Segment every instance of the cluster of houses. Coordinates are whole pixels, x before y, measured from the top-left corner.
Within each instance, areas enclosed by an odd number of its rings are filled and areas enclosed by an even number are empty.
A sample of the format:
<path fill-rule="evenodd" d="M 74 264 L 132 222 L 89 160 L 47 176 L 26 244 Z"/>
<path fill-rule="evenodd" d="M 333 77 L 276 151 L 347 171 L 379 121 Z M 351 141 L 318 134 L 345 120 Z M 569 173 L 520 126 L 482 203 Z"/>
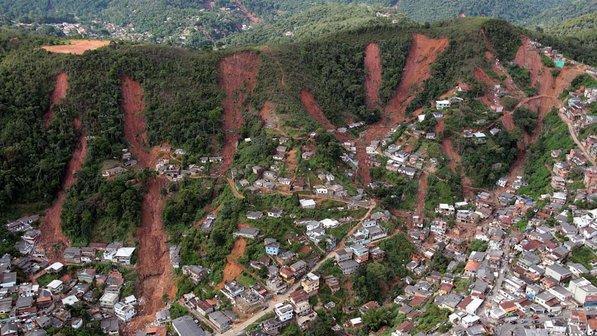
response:
<path fill-rule="evenodd" d="M 394 301 L 408 318 L 392 332 L 394 336 L 411 334 L 417 324 L 417 319 L 430 302 L 449 312 L 448 322 L 452 324 L 452 332 L 470 335 L 531 333 L 544 335 L 555 334 L 590 335 L 597 331 L 597 288 L 590 280 L 594 277 L 597 264 L 593 256 L 581 263 L 574 256 L 581 249 L 595 250 L 597 242 L 597 210 L 582 208 L 575 205 L 578 201 L 594 201 L 596 191 L 595 168 L 590 166 L 578 150 L 571 150 L 568 154 L 558 150 L 551 153 L 555 162 L 552 168 L 551 185 L 553 192 L 542 196 L 540 203 L 517 193 L 525 183 L 521 176 L 510 181 L 506 178 L 498 180 L 499 188 L 492 192 L 479 192 L 474 199 L 450 204 L 439 204 L 435 211 L 436 217 L 426 223 L 415 218 L 413 226 L 408 230 L 409 237 L 419 248 L 419 252 L 406 267 L 416 279 L 407 278 L 404 293 Z M 442 275 L 431 267 L 438 253 L 449 260 Z M 576 177 L 583 176 L 584 187 L 569 188 L 573 181 L 571 171 L 576 171 Z M 472 241 L 484 248 L 471 250 Z"/>
<path fill-rule="evenodd" d="M 46 335 L 46 330 L 51 328 L 58 329 L 69 327 L 75 329 L 83 327 L 85 321 L 79 316 L 72 313 L 72 308 L 84 308 L 92 320 L 98 322 L 105 333 L 113 335 L 118 335 L 120 327 L 125 323 L 130 321 L 137 313 L 137 299 L 132 295 L 125 295 L 123 288 L 126 284 L 125 278 L 118 270 L 114 268 L 105 273 L 100 273 L 91 265 L 79 267 L 72 271 L 67 270 L 64 264 L 56 262 L 48 266 L 26 281 L 20 282 L 16 272 L 21 270 L 21 260 L 6 254 L 0 260 L 0 314 L 3 318 L 1 322 L 1 334 L 9 336 L 25 335 Z"/>

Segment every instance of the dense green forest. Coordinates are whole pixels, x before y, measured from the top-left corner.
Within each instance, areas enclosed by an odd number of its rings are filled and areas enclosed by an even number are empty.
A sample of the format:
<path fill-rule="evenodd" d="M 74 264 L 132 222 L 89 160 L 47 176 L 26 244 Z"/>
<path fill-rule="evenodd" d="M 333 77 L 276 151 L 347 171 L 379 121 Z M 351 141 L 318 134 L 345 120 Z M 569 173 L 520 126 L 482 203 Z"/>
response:
<path fill-rule="evenodd" d="M 47 130 L 44 129 L 43 116 L 49 105 L 49 97 L 54 85 L 54 77 L 65 63 L 65 57 L 47 54 L 37 49 L 40 44 L 50 40 L 42 37 L 20 35 L 13 32 L 0 30 L 0 115 L 0 209 L 19 203 L 47 202 L 51 201 L 53 193 L 59 188 L 61 175 L 70 157 L 74 145 L 75 135 L 71 125 L 73 115 L 63 108 L 56 108 L 54 121 Z"/>
<path fill-rule="evenodd" d="M 225 0 L 208 1 L 204 0 L 170 1 L 162 0 L 105 0 L 88 1 L 66 0 L 49 2 L 44 0 L 0 0 L 0 24 L 15 23 L 34 23 L 32 27 L 46 33 L 63 34 L 60 30 L 51 24 L 64 22 L 84 24 L 85 30 L 83 35 L 121 38 L 199 47 L 226 41 L 234 44 L 271 42 L 314 37 L 324 33 L 332 33 L 398 19 L 403 16 L 422 23 L 450 19 L 462 13 L 468 16 L 484 16 L 500 18 L 532 28 L 557 25 L 567 20 L 597 11 L 597 2 L 581 0 L 508 0 L 503 1 L 487 0 L 264 0 L 247 0 L 243 1 Z M 284 36 L 285 32 L 293 32 L 294 36 Z"/>

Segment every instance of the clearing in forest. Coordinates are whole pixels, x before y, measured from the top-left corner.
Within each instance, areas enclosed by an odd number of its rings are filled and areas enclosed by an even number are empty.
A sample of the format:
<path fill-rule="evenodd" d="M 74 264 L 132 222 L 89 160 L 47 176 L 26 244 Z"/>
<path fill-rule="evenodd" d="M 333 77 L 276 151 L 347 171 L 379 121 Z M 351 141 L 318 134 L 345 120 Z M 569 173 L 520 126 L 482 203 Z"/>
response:
<path fill-rule="evenodd" d="M 81 55 L 89 50 L 94 50 L 109 45 L 111 41 L 105 40 L 94 40 L 78 39 L 73 40 L 69 40 L 69 44 L 59 45 L 48 45 L 42 46 L 42 49 L 52 53 L 73 54 L 77 55 Z"/>
<path fill-rule="evenodd" d="M 53 116 L 53 110 L 55 106 L 60 104 L 66 96 L 68 88 L 68 75 L 64 72 L 60 72 L 56 77 L 55 82 L 55 86 L 50 98 L 50 105 L 44 115 L 44 126 L 47 130 L 52 120 Z"/>
<path fill-rule="evenodd" d="M 224 113 L 223 117 L 224 141 L 222 152 L 222 163 L 218 171 L 217 175 L 221 175 L 225 174 L 232 164 L 236 150 L 243 122 L 243 112 L 247 95 L 254 91 L 257 81 L 257 76 L 259 71 L 260 59 L 257 54 L 250 52 L 241 52 L 225 58 L 219 64 L 220 84 L 226 95 L 223 104 Z"/>

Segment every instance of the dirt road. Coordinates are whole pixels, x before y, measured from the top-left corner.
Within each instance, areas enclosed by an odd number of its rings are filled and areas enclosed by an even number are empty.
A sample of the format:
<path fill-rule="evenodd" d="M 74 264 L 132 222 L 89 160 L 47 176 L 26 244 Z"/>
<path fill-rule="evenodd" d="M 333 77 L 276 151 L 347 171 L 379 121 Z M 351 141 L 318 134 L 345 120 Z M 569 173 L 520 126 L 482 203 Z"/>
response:
<path fill-rule="evenodd" d="M 53 116 L 53 111 L 56 105 L 60 104 L 66 96 L 68 88 L 68 75 L 64 72 L 60 72 L 56 77 L 55 82 L 55 86 L 50 98 L 50 105 L 44 115 L 44 126 L 47 130 L 52 120 Z"/>
<path fill-rule="evenodd" d="M 223 89 L 226 95 L 223 101 L 224 114 L 223 117 L 223 129 L 225 133 L 225 137 L 222 152 L 223 161 L 216 174 L 220 176 L 225 174 L 232 164 L 237 147 L 243 122 L 243 112 L 246 107 L 245 103 L 248 94 L 252 92 L 256 86 L 259 69 L 261 61 L 257 54 L 250 52 L 242 52 L 227 57 L 222 60 L 219 65 L 220 85 Z"/>

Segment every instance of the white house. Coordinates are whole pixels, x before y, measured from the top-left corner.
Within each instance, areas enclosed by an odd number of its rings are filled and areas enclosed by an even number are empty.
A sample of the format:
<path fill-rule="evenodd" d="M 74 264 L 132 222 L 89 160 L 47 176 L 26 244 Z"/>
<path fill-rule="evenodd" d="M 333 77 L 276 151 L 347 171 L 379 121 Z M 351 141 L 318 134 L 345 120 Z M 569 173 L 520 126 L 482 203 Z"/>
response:
<path fill-rule="evenodd" d="M 448 108 L 452 105 L 451 104 L 449 100 L 439 100 L 437 101 L 436 102 L 436 109 L 439 110 L 443 109 Z"/>
<path fill-rule="evenodd" d="M 293 305 L 280 303 L 275 306 L 274 310 L 276 315 L 281 322 L 285 322 L 290 320 L 293 318 L 293 314 L 294 310 L 292 306 Z"/>

